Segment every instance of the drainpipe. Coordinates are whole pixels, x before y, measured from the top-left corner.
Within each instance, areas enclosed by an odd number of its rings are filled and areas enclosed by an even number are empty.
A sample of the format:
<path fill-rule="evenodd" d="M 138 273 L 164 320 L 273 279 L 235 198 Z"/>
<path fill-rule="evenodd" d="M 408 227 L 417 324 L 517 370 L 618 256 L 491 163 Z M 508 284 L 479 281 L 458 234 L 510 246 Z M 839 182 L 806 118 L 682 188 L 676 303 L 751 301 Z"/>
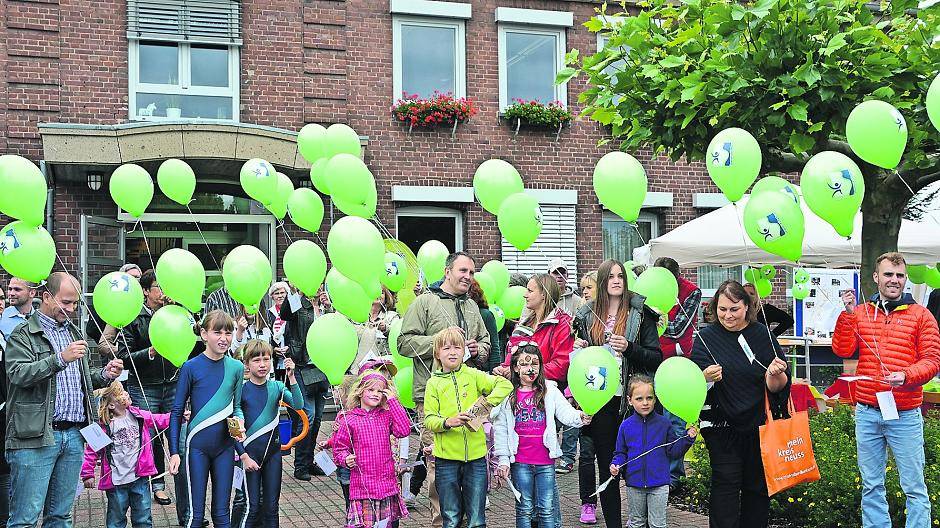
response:
<path fill-rule="evenodd" d="M 45 160 L 39 160 L 39 168 L 47 184 L 47 195 L 45 215 L 45 228 L 52 236 L 54 227 L 53 224 L 53 201 L 54 189 L 50 182 L 49 174 L 47 172 L 47 166 Z"/>

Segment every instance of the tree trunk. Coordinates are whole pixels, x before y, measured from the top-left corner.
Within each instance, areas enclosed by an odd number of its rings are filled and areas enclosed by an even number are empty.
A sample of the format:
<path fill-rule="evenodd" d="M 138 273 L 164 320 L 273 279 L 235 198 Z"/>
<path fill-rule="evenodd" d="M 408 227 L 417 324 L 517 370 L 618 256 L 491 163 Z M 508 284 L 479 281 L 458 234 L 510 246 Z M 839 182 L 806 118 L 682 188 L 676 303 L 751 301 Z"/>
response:
<path fill-rule="evenodd" d="M 873 277 L 875 259 L 884 252 L 897 251 L 900 227 L 903 213 L 911 197 L 909 191 L 899 182 L 896 174 L 866 165 L 863 169 L 866 185 L 866 194 L 862 205 L 863 225 L 861 237 L 862 245 L 862 258 L 859 282 L 863 296 L 869 297 L 876 292 Z"/>

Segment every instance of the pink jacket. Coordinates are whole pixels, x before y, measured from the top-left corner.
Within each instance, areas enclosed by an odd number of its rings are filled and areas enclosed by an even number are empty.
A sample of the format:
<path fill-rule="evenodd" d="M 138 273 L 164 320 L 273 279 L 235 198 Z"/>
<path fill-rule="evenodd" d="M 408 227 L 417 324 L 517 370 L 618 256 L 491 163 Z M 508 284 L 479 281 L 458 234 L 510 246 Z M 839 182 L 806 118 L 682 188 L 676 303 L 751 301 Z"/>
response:
<path fill-rule="evenodd" d="M 137 462 L 136 473 L 137 477 L 145 477 L 157 474 L 152 447 L 150 429 L 164 430 L 168 428 L 170 413 L 154 414 L 133 406 L 127 409 L 137 419 L 140 430 L 140 443 L 142 447 Z M 90 446 L 86 445 L 84 456 L 84 461 L 81 471 L 81 479 L 95 478 L 95 470 L 99 457 L 103 455 L 102 466 L 102 475 L 98 485 L 98 490 L 109 490 L 115 488 L 112 482 L 110 461 L 111 453 L 111 444 L 96 453 Z M 104 431 L 110 438 L 110 429 L 108 425 L 98 422 Z"/>
<path fill-rule="evenodd" d="M 395 469 L 395 460 L 398 454 L 393 454 L 389 435 L 401 438 L 409 436 L 411 425 L 405 410 L 396 398 L 388 401 L 388 408 L 379 408 L 369 411 L 359 407 L 350 410 L 338 415 L 335 432 L 332 439 L 333 459 L 338 466 L 346 467 L 346 456 L 354 453 L 356 457 L 356 468 L 351 468 L 349 500 L 373 499 L 378 500 L 399 494 L 398 480 Z"/>

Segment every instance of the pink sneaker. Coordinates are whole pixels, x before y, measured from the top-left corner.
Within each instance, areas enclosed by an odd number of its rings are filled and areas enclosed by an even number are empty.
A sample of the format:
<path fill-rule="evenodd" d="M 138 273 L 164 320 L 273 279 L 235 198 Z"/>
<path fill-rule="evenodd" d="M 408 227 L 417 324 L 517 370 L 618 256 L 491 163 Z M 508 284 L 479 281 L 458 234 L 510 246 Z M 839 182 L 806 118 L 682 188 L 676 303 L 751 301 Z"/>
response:
<path fill-rule="evenodd" d="M 596 505 L 587 503 L 589 504 L 582 504 L 581 510 L 580 521 L 583 524 L 597 524 L 596 513 Z"/>

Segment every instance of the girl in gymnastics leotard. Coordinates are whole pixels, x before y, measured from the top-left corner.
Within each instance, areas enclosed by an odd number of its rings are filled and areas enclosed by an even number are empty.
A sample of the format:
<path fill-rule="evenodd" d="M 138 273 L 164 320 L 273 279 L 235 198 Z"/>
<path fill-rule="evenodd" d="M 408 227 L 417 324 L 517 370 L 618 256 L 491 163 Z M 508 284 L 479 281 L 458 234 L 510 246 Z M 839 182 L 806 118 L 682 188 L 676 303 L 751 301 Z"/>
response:
<path fill-rule="evenodd" d="M 235 455 L 235 440 L 230 434 L 227 419 L 233 416 L 239 421 L 240 429 L 244 432 L 244 419 L 241 408 L 241 396 L 244 367 L 240 362 L 226 355 L 231 343 L 235 323 L 230 316 L 219 310 L 214 310 L 205 315 L 200 325 L 200 334 L 206 345 L 205 352 L 184 363 L 180 371 L 176 396 L 170 418 L 169 439 L 171 455 L 169 471 L 176 475 L 180 465 L 179 442 L 184 409 L 189 402 L 191 410 L 191 419 L 188 425 L 188 433 L 185 439 L 187 456 L 187 483 L 190 494 L 190 514 L 186 528 L 201 526 L 205 515 L 205 503 L 210 473 L 212 480 L 211 518 L 216 528 L 230 528 L 229 505 L 233 479 Z"/>

